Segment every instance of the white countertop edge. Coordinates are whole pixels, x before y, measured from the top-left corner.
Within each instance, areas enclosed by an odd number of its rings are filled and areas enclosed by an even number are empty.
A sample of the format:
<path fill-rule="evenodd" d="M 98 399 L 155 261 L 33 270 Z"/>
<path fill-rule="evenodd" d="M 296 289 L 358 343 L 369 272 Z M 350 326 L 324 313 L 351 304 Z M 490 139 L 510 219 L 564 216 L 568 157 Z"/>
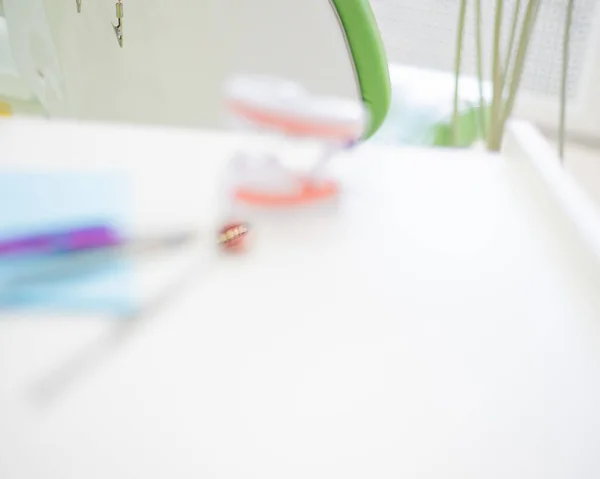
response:
<path fill-rule="evenodd" d="M 598 262 L 600 262 L 600 211 L 571 175 L 563 168 L 557 153 L 539 130 L 532 123 L 522 120 L 513 120 L 507 126 L 506 134 L 503 147 L 503 154 L 509 157 L 527 161 L 534 167 L 557 200 L 559 205 L 572 221 L 589 246 Z"/>

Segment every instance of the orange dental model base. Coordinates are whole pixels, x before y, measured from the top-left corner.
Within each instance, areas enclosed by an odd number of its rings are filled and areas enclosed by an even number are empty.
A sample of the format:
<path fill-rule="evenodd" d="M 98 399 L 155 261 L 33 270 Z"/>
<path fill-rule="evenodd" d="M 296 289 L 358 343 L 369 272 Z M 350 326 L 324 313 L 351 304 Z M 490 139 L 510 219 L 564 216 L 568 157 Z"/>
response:
<path fill-rule="evenodd" d="M 330 199 L 338 194 L 339 190 L 337 183 L 331 180 L 316 182 L 309 178 L 298 178 L 298 182 L 300 187 L 298 191 L 291 191 L 288 193 L 270 193 L 265 191 L 255 190 L 248 187 L 242 187 L 238 188 L 234 195 L 234 200 L 243 203 L 255 206 L 270 207 L 291 207 Z"/>

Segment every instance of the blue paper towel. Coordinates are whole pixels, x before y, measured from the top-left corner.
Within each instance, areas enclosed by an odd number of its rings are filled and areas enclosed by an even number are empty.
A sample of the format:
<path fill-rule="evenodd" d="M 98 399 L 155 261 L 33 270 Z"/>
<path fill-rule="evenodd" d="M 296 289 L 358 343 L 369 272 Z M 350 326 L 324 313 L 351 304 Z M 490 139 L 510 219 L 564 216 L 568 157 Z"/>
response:
<path fill-rule="evenodd" d="M 111 172 L 30 172 L 0 171 L 0 238 L 63 227 L 75 227 L 89 224 L 106 223 L 126 233 L 129 225 L 130 187 L 126 174 Z M 10 280 L 17 274 L 56 260 L 55 258 L 41 259 L 13 260 L 0 259 L 0 308 L 54 311 L 97 312 L 120 314 L 128 312 L 135 306 L 132 291 L 132 267 L 126 258 L 115 258 L 108 262 L 78 274 L 43 282 L 37 282 L 16 287 L 8 287 Z"/>

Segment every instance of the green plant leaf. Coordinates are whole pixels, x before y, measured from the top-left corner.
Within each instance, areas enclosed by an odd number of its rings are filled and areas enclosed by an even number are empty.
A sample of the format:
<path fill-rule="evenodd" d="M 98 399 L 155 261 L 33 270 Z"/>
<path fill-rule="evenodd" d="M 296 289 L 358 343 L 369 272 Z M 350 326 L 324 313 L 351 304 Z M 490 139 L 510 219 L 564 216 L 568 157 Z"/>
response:
<path fill-rule="evenodd" d="M 489 116 L 489 106 L 484 107 L 484 112 L 479 105 L 469 107 L 459 112 L 456 122 L 456 128 L 453 133 L 453 121 L 450 119 L 439 122 L 433 126 L 432 142 L 432 146 L 447 147 L 455 146 L 464 148 L 472 146 L 478 140 L 483 138 L 482 132 L 481 117 L 485 118 Z M 457 136 L 454 142 L 454 133 Z"/>

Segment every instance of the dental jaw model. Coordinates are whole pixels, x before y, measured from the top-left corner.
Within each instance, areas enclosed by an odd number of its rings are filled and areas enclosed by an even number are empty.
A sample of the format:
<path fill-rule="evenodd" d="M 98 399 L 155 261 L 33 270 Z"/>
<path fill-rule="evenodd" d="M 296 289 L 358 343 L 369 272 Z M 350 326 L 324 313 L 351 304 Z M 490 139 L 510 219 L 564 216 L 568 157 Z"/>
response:
<path fill-rule="evenodd" d="M 323 148 L 320 156 L 306 172 L 298 173 L 285 166 L 276 151 L 252 153 L 238 152 L 231 162 L 232 173 L 237 177 L 232 193 L 235 202 L 270 208 L 295 206 L 322 201 L 336 196 L 339 191 L 338 183 L 326 177 L 324 170 L 331 157 L 338 151 L 357 142 L 362 136 L 366 128 L 367 118 L 365 109 L 361 103 L 344 99 L 312 96 L 295 83 L 264 77 L 236 77 L 228 83 L 226 91 L 226 103 L 228 112 L 238 125 L 248 129 L 278 136 L 288 142 L 315 141 Z"/>
<path fill-rule="evenodd" d="M 278 210 L 325 202 L 336 198 L 340 190 L 338 182 L 328 176 L 326 166 L 335 153 L 356 144 L 363 135 L 367 126 L 367 113 L 362 103 L 337 98 L 313 96 L 295 83 L 272 78 L 243 76 L 232 78 L 225 87 L 227 113 L 237 127 L 278 138 L 280 145 L 307 142 L 318 144 L 320 152 L 310 166 L 299 172 L 284 164 L 281 151 L 266 138 L 260 140 L 261 148 L 239 151 L 231 158 L 227 174 L 226 201 L 230 203 L 227 224 L 220 230 L 219 243 L 224 246 L 231 245 L 231 241 L 225 241 L 224 229 L 235 232 L 231 225 L 243 225 L 244 236 L 233 242 L 235 251 L 243 251 L 249 227 L 243 214 L 238 213 L 246 207 L 262 210 Z"/>

